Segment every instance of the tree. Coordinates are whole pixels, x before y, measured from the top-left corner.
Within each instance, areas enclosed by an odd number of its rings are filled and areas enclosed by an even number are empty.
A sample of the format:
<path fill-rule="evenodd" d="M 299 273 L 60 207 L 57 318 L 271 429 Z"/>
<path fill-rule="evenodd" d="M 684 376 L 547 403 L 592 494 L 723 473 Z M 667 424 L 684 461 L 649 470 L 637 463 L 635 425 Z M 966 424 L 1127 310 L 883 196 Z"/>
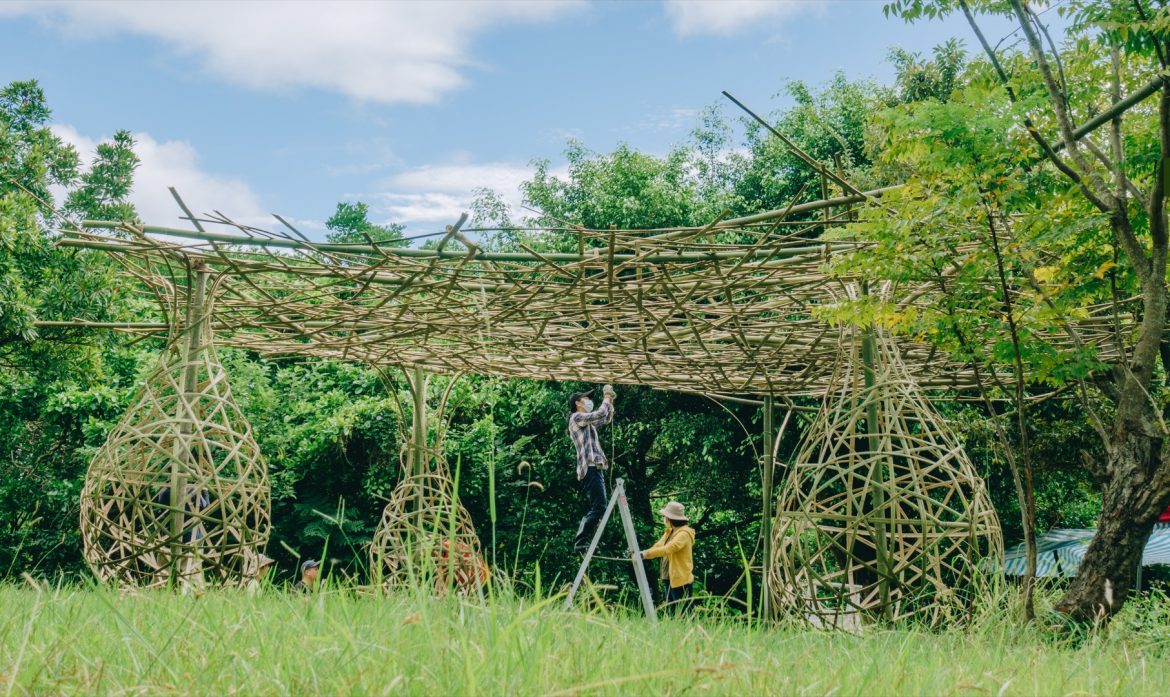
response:
<path fill-rule="evenodd" d="M 327 236 L 329 242 L 367 244 L 374 242 L 387 244 L 389 246 L 401 246 L 408 243 L 401 239 L 404 227 L 396 222 L 386 225 L 378 225 L 370 222 L 368 216 L 369 212 L 368 205 L 363 202 L 339 202 L 334 214 L 324 223 L 330 232 Z"/>
<path fill-rule="evenodd" d="M 795 107 L 773 115 L 770 119 L 778 131 L 795 142 L 812 158 L 841 173 L 850 181 L 864 190 L 869 182 L 870 153 L 865 149 L 867 121 L 873 112 L 896 102 L 892 89 L 867 81 L 851 81 L 842 73 L 837 73 L 829 83 L 815 90 L 798 80 L 787 84 L 787 92 L 796 102 Z M 785 208 L 796 200 L 814 200 L 842 194 L 830 183 L 823 191 L 820 175 L 757 122 L 744 119 L 747 135 L 745 145 L 750 152 L 733 188 L 746 213 Z"/>
<path fill-rule="evenodd" d="M 135 218 L 133 209 L 127 202 L 136 161 L 129 135 L 121 131 L 111 142 L 101 144 L 90 169 L 82 170 L 77 152 L 57 138 L 47 126 L 51 114 L 44 94 L 35 81 L 15 82 L 0 90 L 0 473 L 0 565 L 5 573 L 75 568 L 80 562 L 77 550 L 77 497 L 85 464 L 112 424 L 142 365 L 108 334 L 95 336 L 70 329 L 37 328 L 37 320 L 117 319 L 135 310 L 119 297 L 112 263 L 107 257 L 56 248 L 56 228 L 66 223 L 65 216 Z M 54 187 L 67 188 L 65 215 L 56 209 L 51 192 Z"/>
<path fill-rule="evenodd" d="M 1096 535 L 1073 583 L 1057 607 L 1079 619 L 1111 615 L 1121 607 L 1132 584 L 1145 542 L 1160 512 L 1170 504 L 1170 454 L 1166 446 L 1168 433 L 1154 377 L 1164 346 L 1168 304 L 1166 277 L 1168 238 L 1164 165 L 1170 155 L 1170 83 L 1152 80 L 1170 59 L 1170 11 L 1136 0 L 1131 4 L 1079 0 L 1066 9 L 1073 19 L 1073 46 L 1059 52 L 1036 12 L 1022 0 L 969 3 L 965 0 L 897 0 L 886 9 L 910 21 L 963 11 L 987 56 L 989 73 L 1014 113 L 1013 123 L 999 132 L 1006 142 L 1024 136 L 1030 141 L 1028 171 L 1039 169 L 1063 181 L 1044 202 L 1047 211 L 1068 223 L 1069 212 L 1081 217 L 1084 224 L 1042 225 L 1047 245 L 1055 243 L 1059 251 L 1030 271 L 1032 291 L 1041 298 L 1050 295 L 1044 285 L 1059 275 L 1067 289 L 1060 295 L 1088 300 L 1105 285 L 1118 311 L 1127 281 L 1136 295 L 1137 315 L 1118 343 L 1125 350 L 1120 360 L 1093 371 L 1085 381 L 1110 400 L 1112 423 L 1098 427 L 1107 457 L 1094 471 L 1102 486 L 1102 510 Z M 997 13 L 1014 19 L 1026 47 L 1022 55 L 995 51 L 981 32 L 976 13 Z M 1085 238 L 1106 257 L 1096 267 L 1084 265 L 1085 254 L 1059 255 L 1060 248 L 1073 249 Z M 1109 109 L 1146 85 L 1154 85 L 1146 94 L 1157 99 L 1153 109 L 1138 100 L 1127 118 L 1124 108 Z M 991 197 L 1020 187 L 1019 177 L 1013 175 L 994 182 Z M 1113 116 L 1099 131 L 1080 127 L 1102 112 Z"/>

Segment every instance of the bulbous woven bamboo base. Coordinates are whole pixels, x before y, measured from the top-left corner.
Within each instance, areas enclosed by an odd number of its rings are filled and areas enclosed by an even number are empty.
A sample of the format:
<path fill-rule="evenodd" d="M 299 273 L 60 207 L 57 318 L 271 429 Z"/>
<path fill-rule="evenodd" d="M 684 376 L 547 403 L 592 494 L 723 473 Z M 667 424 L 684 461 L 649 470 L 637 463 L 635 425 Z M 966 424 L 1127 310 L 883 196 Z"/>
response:
<path fill-rule="evenodd" d="M 246 419 L 232 398 L 226 372 L 209 345 L 186 362 L 179 347 L 168 350 L 89 466 L 81 496 L 81 531 L 85 558 L 98 580 L 132 586 L 162 586 L 173 582 L 236 584 L 254 570 L 256 555 L 267 543 L 270 524 L 270 495 L 266 465 Z"/>
<path fill-rule="evenodd" d="M 406 478 L 396 486 L 384 511 L 371 545 L 371 568 L 376 580 L 385 588 L 402 587 L 431 587 L 439 596 L 450 590 L 473 592 L 488 580 L 488 569 L 480 552 L 478 539 L 468 513 L 454 496 L 450 479 L 441 468 L 439 472 L 417 474 Z"/>
<path fill-rule="evenodd" d="M 831 389 L 811 427 L 778 499 L 768 590 L 778 611 L 817 626 L 848 628 L 873 620 L 897 621 L 908 617 L 933 625 L 962 614 L 984 585 L 979 563 L 988 554 L 1002 554 L 1001 530 L 984 484 L 958 441 L 921 394 L 899 360 L 896 347 L 882 336 L 874 341 L 877 367 L 873 387 L 867 388 L 860 354 L 860 337 L 854 337 L 852 353 L 843 353 Z M 843 351 L 849 352 L 849 336 L 842 338 Z"/>

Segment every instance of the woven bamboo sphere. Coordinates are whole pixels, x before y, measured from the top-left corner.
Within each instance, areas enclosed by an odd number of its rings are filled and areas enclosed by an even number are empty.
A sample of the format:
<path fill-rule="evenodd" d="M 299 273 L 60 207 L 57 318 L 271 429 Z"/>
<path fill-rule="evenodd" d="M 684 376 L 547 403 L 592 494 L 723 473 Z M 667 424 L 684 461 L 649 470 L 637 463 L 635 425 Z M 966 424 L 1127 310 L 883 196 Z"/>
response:
<path fill-rule="evenodd" d="M 432 471 L 412 475 L 405 478 L 396 486 L 384 511 L 371 545 L 371 567 L 376 579 L 384 588 L 405 587 L 430 587 L 440 596 L 450 589 L 459 592 L 474 591 L 487 580 L 488 570 L 480 552 L 479 541 L 468 513 L 455 496 L 451 480 L 444 465 L 438 460 Z"/>
<path fill-rule="evenodd" d="M 766 582 L 777 611 L 818 626 L 854 628 L 871 621 L 895 621 L 911 618 L 931 624 L 961 616 L 984 584 L 978 561 L 990 554 L 1003 554 L 999 523 L 984 483 L 960 444 L 923 396 L 906 370 L 892 341 L 882 334 L 871 335 L 869 347 L 875 369 L 869 381 L 866 375 L 862 331 L 845 330 L 830 390 L 797 455 L 779 495 L 773 541 L 774 557 Z"/>
<path fill-rule="evenodd" d="M 235 584 L 243 580 L 250 562 L 268 541 L 270 522 L 270 495 L 266 465 L 248 423 L 232 397 L 226 373 L 209 341 L 191 350 L 185 333 L 172 343 L 90 465 L 81 496 L 81 529 L 85 560 L 101 581 L 130 586 L 160 586 L 175 582 L 181 584 Z"/>

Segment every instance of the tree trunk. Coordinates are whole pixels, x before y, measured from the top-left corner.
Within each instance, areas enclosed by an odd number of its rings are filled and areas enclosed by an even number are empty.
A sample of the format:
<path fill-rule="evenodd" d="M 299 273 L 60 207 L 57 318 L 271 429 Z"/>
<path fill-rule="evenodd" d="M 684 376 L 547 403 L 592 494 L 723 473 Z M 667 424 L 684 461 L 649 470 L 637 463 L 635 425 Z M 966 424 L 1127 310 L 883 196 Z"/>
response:
<path fill-rule="evenodd" d="M 1170 489 L 1166 485 L 1166 466 L 1160 462 L 1161 440 L 1134 433 L 1111 461 L 1113 475 L 1104 492 L 1102 513 L 1098 521 L 1097 532 L 1068 591 L 1057 605 L 1057 609 L 1079 620 L 1089 620 L 1108 617 L 1121 608 L 1133 584 L 1145 544 L 1160 513 L 1170 502 Z"/>
<path fill-rule="evenodd" d="M 1113 430 L 1107 448 L 1109 452 L 1101 513 L 1096 534 L 1068 591 L 1057 605 L 1057 609 L 1081 620 L 1109 617 L 1121 608 L 1134 581 L 1144 546 L 1159 515 L 1170 502 L 1170 461 L 1163 452 L 1163 440 L 1167 429 L 1149 393 L 1161 338 L 1166 328 L 1167 292 L 1163 281 L 1164 265 L 1155 263 L 1155 274 L 1143 287 L 1143 313 L 1140 332 L 1127 370 L 1119 376 L 1121 385 Z"/>

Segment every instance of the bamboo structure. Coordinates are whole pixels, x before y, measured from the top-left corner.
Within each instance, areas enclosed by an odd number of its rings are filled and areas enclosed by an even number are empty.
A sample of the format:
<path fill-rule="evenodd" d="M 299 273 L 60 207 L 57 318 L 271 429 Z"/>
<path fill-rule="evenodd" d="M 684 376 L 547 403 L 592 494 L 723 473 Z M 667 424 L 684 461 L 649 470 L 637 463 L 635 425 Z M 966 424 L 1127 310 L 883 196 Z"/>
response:
<path fill-rule="evenodd" d="M 767 578 L 768 592 L 777 610 L 820 627 L 854 628 L 871 621 L 894 622 L 912 618 L 934 625 L 963 613 L 984 585 L 979 560 L 1003 553 L 1000 527 L 986 488 L 963 449 L 922 394 L 889 337 L 874 330 L 842 329 L 842 355 L 820 410 L 805 439 L 779 497 L 773 535 L 774 560 Z"/>
<path fill-rule="evenodd" d="M 422 369 L 416 367 L 406 371 L 413 404 L 410 433 L 404 440 L 402 452 L 403 477 L 395 487 L 384 510 L 370 545 L 370 565 L 377 585 L 385 589 L 431 587 L 439 596 L 451 590 L 462 593 L 475 591 L 487 580 L 488 572 L 470 516 L 459 500 L 442 449 L 442 429 L 436 429 L 435 443 L 429 443 L 428 412 L 426 397 L 428 378 Z M 445 394 L 438 408 L 440 418 L 447 399 Z"/>
<path fill-rule="evenodd" d="M 433 587 L 435 593 L 441 595 L 450 590 L 462 593 L 474 591 L 487 581 L 488 572 L 470 516 L 455 495 L 450 476 L 443 467 L 435 467 L 434 471 L 406 476 L 395 488 L 380 520 L 370 547 L 371 562 L 376 584 L 384 588 L 404 588 Z"/>
<path fill-rule="evenodd" d="M 219 343 L 269 356 L 301 356 L 408 367 L 416 376 L 414 417 L 404 456 L 404 479 L 392 493 L 370 552 L 375 573 L 386 587 L 404 583 L 423 572 L 467 591 L 484 575 L 478 541 L 436 445 L 428 445 L 422 373 L 464 373 L 565 381 L 608 382 L 719 395 L 729 399 L 817 396 L 825 404 L 775 507 L 771 497 L 774 444 L 767 441 L 762 465 L 765 526 L 764 554 L 769 610 L 795 613 L 832 624 L 850 611 L 894 620 L 908 616 L 943 617 L 964 580 L 974 579 L 973 558 L 1000 548 L 998 524 L 971 465 L 923 396 L 923 390 L 979 388 L 967 366 L 950 361 L 921 337 L 865 334 L 832 325 L 825 316 L 841 299 L 854 296 L 860 280 L 828 273 L 833 257 L 865 250 L 865 241 L 812 239 L 856 216 L 857 207 L 884 193 L 843 186 L 834 198 L 828 184 L 840 177 L 824 170 L 821 199 L 741 218 L 719 217 L 706 225 L 642 230 L 563 228 L 529 231 L 522 251 L 486 251 L 464 234 L 462 218 L 430 249 L 384 243 L 322 243 L 238 223 L 222 215 L 189 217 L 196 231 L 98 220 L 64 231 L 59 245 L 109 253 L 164 306 L 164 322 L 111 325 L 118 330 L 147 336 L 173 324 L 180 308 L 199 302 L 197 285 L 178 281 L 182 268 L 203 267 L 216 278 L 215 318 L 202 325 Z M 1106 361 L 1116 351 L 1108 307 L 1068 322 L 1069 334 L 1050 338 L 1055 350 L 1096 351 Z M 186 508 L 172 514 L 166 540 L 172 557 L 185 551 L 174 533 L 185 530 Z M 899 289 L 900 308 L 933 302 L 929 286 Z M 122 499 L 149 496 L 144 489 L 115 494 Z M 107 455 L 102 464 L 116 469 L 120 455 Z M 183 490 L 181 478 L 166 481 L 171 491 Z"/>
<path fill-rule="evenodd" d="M 550 247 L 575 237 L 577 252 L 487 252 L 464 237 L 435 250 L 380 244 L 319 244 L 210 217 L 200 223 L 233 227 L 237 234 L 92 221 L 82 230 L 65 230 L 61 246 L 102 250 L 115 256 L 153 292 L 182 304 L 186 290 L 166 277 L 176 258 L 206 265 L 222 278 L 213 329 L 220 343 L 270 356 L 308 356 L 361 362 L 378 366 L 418 366 L 434 374 L 463 372 L 538 379 L 606 382 L 731 395 L 823 395 L 838 353 L 837 332 L 822 316 L 855 280 L 827 274 L 826 261 L 864 247 L 864 242 L 817 242 L 806 238 L 851 213 L 847 211 L 776 233 L 791 212 L 781 211 L 697 227 L 660 230 L 579 230 L 547 233 Z M 898 350 L 923 389 L 971 389 L 977 387 L 968 367 L 948 360 L 923 338 L 897 337 Z M 1105 354 L 1113 349 L 1106 307 L 1100 315 L 1078 320 L 1078 341 Z M 157 333 L 157 327 L 125 325 L 124 332 Z M 1054 335 L 1053 343 L 1074 350 L 1073 340 Z M 803 204 L 804 212 L 830 209 Z"/>
<path fill-rule="evenodd" d="M 184 321 L 132 403 L 89 466 L 81 496 L 81 531 L 85 559 L 98 579 L 120 585 L 153 587 L 210 583 L 231 585 L 243 582 L 258 551 L 263 550 L 269 534 L 270 502 L 267 468 L 249 425 L 232 397 L 227 375 L 217 358 L 209 325 L 211 302 L 207 291 L 208 273 L 199 270 L 195 277 Z"/>

